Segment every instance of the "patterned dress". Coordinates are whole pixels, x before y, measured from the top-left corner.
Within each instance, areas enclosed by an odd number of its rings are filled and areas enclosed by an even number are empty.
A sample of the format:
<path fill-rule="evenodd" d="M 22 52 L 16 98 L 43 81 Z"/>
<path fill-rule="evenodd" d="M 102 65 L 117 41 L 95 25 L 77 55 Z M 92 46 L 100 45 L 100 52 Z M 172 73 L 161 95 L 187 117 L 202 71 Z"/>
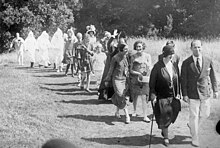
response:
<path fill-rule="evenodd" d="M 77 42 L 75 45 L 76 53 L 76 57 L 78 60 L 78 64 L 79 68 L 81 71 L 82 72 L 91 72 L 92 68 L 92 65 L 91 56 L 93 56 L 93 54 L 90 50 L 89 51 L 86 47 L 83 43 L 84 42 Z"/>

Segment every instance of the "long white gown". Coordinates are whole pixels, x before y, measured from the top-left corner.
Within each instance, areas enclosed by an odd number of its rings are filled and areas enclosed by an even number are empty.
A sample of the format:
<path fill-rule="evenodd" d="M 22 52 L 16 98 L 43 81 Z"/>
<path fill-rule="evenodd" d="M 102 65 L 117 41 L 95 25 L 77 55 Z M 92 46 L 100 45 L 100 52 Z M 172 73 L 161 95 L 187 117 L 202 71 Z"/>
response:
<path fill-rule="evenodd" d="M 54 34 L 51 40 L 51 49 L 49 53 L 49 54 L 51 58 L 51 62 L 56 64 L 57 67 L 62 66 L 62 62 L 64 53 L 64 38 L 62 30 L 58 28 L 56 32 Z"/>
<path fill-rule="evenodd" d="M 33 62 L 37 61 L 35 59 L 35 53 L 38 48 L 37 41 L 34 36 L 33 32 L 31 31 L 30 31 L 26 39 L 25 40 L 24 45 L 25 43 L 25 49 L 27 52 L 27 59 L 29 62 Z"/>
<path fill-rule="evenodd" d="M 39 50 L 38 54 L 39 62 L 38 60 L 40 66 L 41 65 L 48 66 L 49 63 L 50 65 L 49 56 L 49 49 L 51 48 L 51 44 L 49 40 L 49 36 L 47 32 L 45 31 L 43 31 L 41 35 L 38 37 L 37 41 Z"/>

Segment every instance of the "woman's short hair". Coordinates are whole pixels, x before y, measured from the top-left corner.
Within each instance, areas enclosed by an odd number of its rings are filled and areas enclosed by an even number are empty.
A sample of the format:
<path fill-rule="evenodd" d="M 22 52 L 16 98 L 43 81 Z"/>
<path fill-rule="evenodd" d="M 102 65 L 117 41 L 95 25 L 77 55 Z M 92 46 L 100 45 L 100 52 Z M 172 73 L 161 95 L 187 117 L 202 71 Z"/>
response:
<path fill-rule="evenodd" d="M 146 45 L 143 41 L 139 40 L 135 42 L 134 45 L 134 50 L 136 50 L 137 43 L 138 45 L 139 43 L 142 44 L 143 48 L 144 51 L 146 47 Z"/>
<path fill-rule="evenodd" d="M 175 45 L 174 41 L 170 40 L 166 42 L 166 46 L 167 45 L 175 47 Z"/>

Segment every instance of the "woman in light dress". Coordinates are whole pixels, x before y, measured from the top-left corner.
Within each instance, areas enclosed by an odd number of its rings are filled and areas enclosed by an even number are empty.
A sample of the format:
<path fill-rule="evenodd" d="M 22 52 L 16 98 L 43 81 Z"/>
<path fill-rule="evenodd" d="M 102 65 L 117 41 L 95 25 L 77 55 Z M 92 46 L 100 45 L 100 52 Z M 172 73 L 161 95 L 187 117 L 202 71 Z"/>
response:
<path fill-rule="evenodd" d="M 151 65 L 151 56 L 147 53 L 144 51 L 146 46 L 144 42 L 140 41 L 136 41 L 134 44 L 134 50 L 138 51 L 133 55 L 131 56 L 130 71 L 130 84 L 132 89 L 130 89 L 131 100 L 133 101 L 133 105 L 134 109 L 132 116 L 137 116 L 137 100 L 140 99 L 142 100 L 143 118 L 144 116 L 143 120 L 146 122 L 150 122 L 150 120 L 147 116 L 147 112 L 146 111 L 148 99 L 149 89 L 149 80 Z"/>

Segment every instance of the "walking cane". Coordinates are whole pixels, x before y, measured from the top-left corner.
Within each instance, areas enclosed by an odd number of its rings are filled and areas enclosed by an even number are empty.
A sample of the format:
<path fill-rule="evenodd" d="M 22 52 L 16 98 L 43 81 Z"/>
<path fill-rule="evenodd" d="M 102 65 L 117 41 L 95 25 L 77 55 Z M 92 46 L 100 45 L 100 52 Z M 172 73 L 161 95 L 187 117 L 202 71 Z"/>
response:
<path fill-rule="evenodd" d="M 151 148 L 151 144 L 152 134 L 153 126 L 154 112 L 154 106 L 152 100 L 151 103 L 153 111 L 152 119 L 150 120 L 152 120 L 151 125 L 150 135 L 149 144 L 149 148 Z"/>

